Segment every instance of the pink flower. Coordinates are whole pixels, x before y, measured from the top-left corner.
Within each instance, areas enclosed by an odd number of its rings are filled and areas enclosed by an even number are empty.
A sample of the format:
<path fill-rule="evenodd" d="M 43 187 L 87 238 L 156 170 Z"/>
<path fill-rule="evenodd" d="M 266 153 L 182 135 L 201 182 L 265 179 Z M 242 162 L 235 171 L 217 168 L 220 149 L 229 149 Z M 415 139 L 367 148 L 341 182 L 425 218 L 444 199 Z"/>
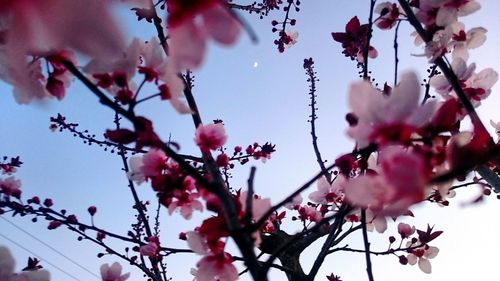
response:
<path fill-rule="evenodd" d="M 195 140 L 196 143 L 203 153 L 207 153 L 211 150 L 215 150 L 221 147 L 227 140 L 227 136 L 223 124 L 219 123 L 214 124 L 201 125 L 196 129 Z"/>
<path fill-rule="evenodd" d="M 205 256 L 196 264 L 198 268 L 195 276 L 197 281 L 233 281 L 238 279 L 238 272 L 236 268 L 233 264 L 232 256 L 224 252 L 219 254 L 213 254 Z"/>
<path fill-rule="evenodd" d="M 124 275 L 121 274 L 122 268 L 120 264 L 116 262 L 111 265 L 111 267 L 107 264 L 103 264 L 100 269 L 102 281 L 123 281 L 127 279 L 130 275 L 130 273 L 122 274 Z"/>
<path fill-rule="evenodd" d="M 206 238 L 196 231 L 188 231 L 190 232 L 186 232 L 187 242 L 190 249 L 194 252 L 200 255 L 207 255 L 209 252 L 209 247 L 207 244 Z"/>
<path fill-rule="evenodd" d="M 375 12 L 381 16 L 379 18 L 376 22 L 377 27 L 381 29 L 390 29 L 397 24 L 399 15 L 400 15 L 399 8 L 396 3 L 387 2 L 383 2 L 378 4 L 375 8 Z"/>
<path fill-rule="evenodd" d="M 358 82 L 351 85 L 349 93 L 349 104 L 355 117 L 357 118 L 357 122 L 347 129 L 347 133 L 351 138 L 355 139 L 359 148 L 365 147 L 372 142 L 383 144 L 390 142 L 406 142 L 414 131 L 428 123 L 434 111 L 435 103 L 431 102 L 427 103 L 423 106 L 419 106 L 420 93 L 420 83 L 417 77 L 414 73 L 410 72 L 402 75 L 399 83 L 388 95 L 373 87 L 369 82 L 365 81 Z"/>
<path fill-rule="evenodd" d="M 16 1 L 1 1 L 0 6 L 0 32 L 4 35 L 1 44 L 0 62 L 6 69 L 0 68 L 0 78 L 13 85 L 15 97 L 18 103 L 28 103 L 34 98 L 42 98 L 47 97 L 49 93 L 60 99 L 64 96 L 62 85 L 67 86 L 64 81 L 55 77 L 49 77 L 49 84 L 46 91 L 45 86 L 43 75 L 41 76 L 40 59 L 28 63 L 27 56 L 48 57 L 66 49 L 74 49 L 94 57 L 111 57 L 115 54 L 115 50 L 121 50 L 123 45 L 121 33 L 110 12 L 110 1 L 100 1 L 78 0 L 73 1 L 57 0 L 43 1 L 20 0 Z"/>
<path fill-rule="evenodd" d="M 140 170 L 145 177 L 155 177 L 162 174 L 162 172 L 166 167 L 167 156 L 166 156 L 164 151 L 158 149 L 152 148 L 143 156 L 142 160 L 142 164 L 143 164 L 140 168 Z"/>
<path fill-rule="evenodd" d="M 144 256 L 148 256 L 154 258 L 158 257 L 158 256 L 160 249 L 160 244 L 159 240 L 157 236 L 152 236 L 148 238 L 148 244 L 141 246 L 139 249 L 140 254 Z"/>
<path fill-rule="evenodd" d="M 346 181 L 345 177 L 339 174 L 335 180 L 330 185 L 325 177 L 321 177 L 317 182 L 317 189 L 319 190 L 313 192 L 309 195 L 309 199 L 313 202 L 319 204 L 326 204 L 334 202 L 341 201 L 344 195 L 342 190 L 344 185 Z"/>
<path fill-rule="evenodd" d="M 402 239 L 410 237 L 414 232 L 415 234 L 415 227 L 405 223 L 399 223 L 398 226 L 398 232 L 401 236 Z"/>
<path fill-rule="evenodd" d="M 470 49 L 474 49 L 482 45 L 486 40 L 486 34 L 487 30 L 485 28 L 481 27 L 472 28 L 466 32 L 464 30 L 464 24 L 459 22 L 455 22 L 452 26 L 453 33 L 451 45 L 453 46 L 453 50 L 452 55 L 453 59 L 460 57 L 466 61 L 469 57 L 468 50 Z"/>
<path fill-rule="evenodd" d="M 252 199 L 252 219 L 255 220 L 259 220 L 271 207 L 271 202 L 269 198 L 262 199 L 262 198 L 255 196 Z M 244 191 L 240 193 L 240 195 L 239 199 L 241 206 L 243 213 L 246 209 L 247 191 Z"/>
<path fill-rule="evenodd" d="M 70 47 L 91 55 L 113 55 L 116 49 L 120 49 L 123 44 L 121 33 L 110 12 L 110 1 L 100 2 L 84 0 L 67 1 L 61 0 L 40 1 L 22 0 L 15 1 L 2 1 L 0 8 L 3 17 L 8 16 L 12 17 L 7 27 L 7 42 L 8 48 L 20 48 L 23 53 L 28 52 L 41 53 Z M 24 36 L 15 36 L 22 33 Z"/>
<path fill-rule="evenodd" d="M 175 71 L 181 71 L 187 68 L 195 68 L 201 65 L 205 52 L 207 39 L 211 38 L 219 43 L 227 45 L 233 44 L 236 40 L 240 31 L 240 25 L 233 14 L 232 14 L 225 5 L 225 1 L 213 0 L 197 0 L 191 1 L 173 0 L 168 2 L 168 26 L 170 33 L 170 54 Z"/>
<path fill-rule="evenodd" d="M 429 259 L 435 258 L 439 252 L 439 249 L 436 247 L 425 245 L 421 247 L 416 249 L 410 250 L 410 254 L 407 257 L 408 262 L 410 265 L 414 265 L 418 263 L 419 268 L 425 273 L 430 274 L 432 271 L 431 263 L 430 263 Z M 411 245 L 411 242 L 407 245 L 407 246 Z"/>
<path fill-rule="evenodd" d="M 168 206 L 168 213 L 171 214 L 177 209 L 180 209 L 180 214 L 187 220 L 191 219 L 194 210 L 203 211 L 203 204 L 197 199 L 200 197 L 199 193 L 189 193 L 185 192 L 179 195 L 181 196 L 175 196 L 175 190 L 174 193 L 174 197 L 172 201 Z"/>
<path fill-rule="evenodd" d="M 408 151 L 398 146 L 392 146 L 386 148 L 380 152 L 379 162 L 381 169 L 380 174 L 373 175 L 369 174 L 362 175 L 347 182 L 344 192 L 347 200 L 355 206 L 371 209 L 375 214 L 397 216 L 405 213 L 412 204 L 419 202 L 424 199 L 425 191 L 425 186 L 428 174 L 423 157 L 415 152 Z"/>
<path fill-rule="evenodd" d="M 323 217 L 323 216 L 319 210 L 316 209 L 318 208 L 311 206 L 303 206 L 298 209 L 299 214 L 302 221 L 309 220 L 313 222 L 319 222 Z"/>
<path fill-rule="evenodd" d="M 143 165 L 143 157 L 137 156 L 133 156 L 129 158 L 129 164 L 130 170 L 127 174 L 128 178 L 133 181 L 139 184 L 143 183 L 146 179 L 145 175 L 142 173 L 141 168 Z"/>
<path fill-rule="evenodd" d="M 0 192 L 4 194 L 6 196 L 12 196 L 16 198 L 20 198 L 21 194 L 21 190 L 20 189 L 21 185 L 21 181 L 16 179 L 12 176 L 11 176 L 4 179 L 0 179 Z"/>
<path fill-rule="evenodd" d="M 477 1 L 473 0 L 448 0 L 444 1 L 441 1 L 439 9 L 436 16 L 436 24 L 439 26 L 446 26 L 451 24 L 457 21 L 458 16 L 465 16 L 470 14 L 480 9 L 480 5 Z"/>
<path fill-rule="evenodd" d="M 476 67 L 475 62 L 468 66 L 465 60 L 461 58 L 455 58 L 452 62 L 451 66 L 457 77 L 459 81 L 463 83 L 472 76 L 474 72 Z M 444 96 L 448 95 L 452 90 L 452 86 L 444 75 L 438 75 L 431 78 L 430 85 L 433 86 L 438 93 Z"/>

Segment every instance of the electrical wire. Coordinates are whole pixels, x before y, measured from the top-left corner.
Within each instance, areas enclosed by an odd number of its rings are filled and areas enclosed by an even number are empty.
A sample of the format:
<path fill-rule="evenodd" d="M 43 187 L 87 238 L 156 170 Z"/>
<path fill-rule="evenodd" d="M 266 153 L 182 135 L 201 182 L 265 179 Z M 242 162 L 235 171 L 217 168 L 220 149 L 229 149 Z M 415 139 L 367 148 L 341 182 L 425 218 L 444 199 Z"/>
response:
<path fill-rule="evenodd" d="M 58 254 L 73 264 L 92 275 L 98 279 L 98 280 L 102 280 L 101 279 L 98 275 L 86 268 L 81 265 L 77 262 L 72 259 L 59 251 L 47 243 L 39 239 L 39 238 L 27 231 L 2 216 L 0 216 L 1 220 L 2 219 L 14 227 L 42 244 Z"/>
<path fill-rule="evenodd" d="M 50 262 L 39 255 L 28 249 L 10 238 L 0 233 L 0 237 L 2 237 L 7 240 L 26 251 L 38 258 L 42 261 L 60 271 L 73 279 L 78 281 L 82 281 L 73 275 L 67 272 L 61 268 Z"/>

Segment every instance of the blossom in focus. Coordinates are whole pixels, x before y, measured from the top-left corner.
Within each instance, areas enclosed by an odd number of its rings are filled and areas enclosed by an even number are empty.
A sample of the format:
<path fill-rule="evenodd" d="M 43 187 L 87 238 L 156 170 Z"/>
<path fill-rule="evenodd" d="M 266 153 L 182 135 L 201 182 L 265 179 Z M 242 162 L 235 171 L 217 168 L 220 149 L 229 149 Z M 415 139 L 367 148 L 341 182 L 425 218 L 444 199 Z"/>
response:
<path fill-rule="evenodd" d="M 211 150 L 215 150 L 219 148 L 227 142 L 227 136 L 225 132 L 224 125 L 221 123 L 215 123 L 217 124 L 199 125 L 195 134 L 195 141 L 198 146 L 202 152 L 207 153 Z"/>
<path fill-rule="evenodd" d="M 363 61 L 363 51 L 366 46 L 367 42 L 368 30 L 368 24 L 361 25 L 359 19 L 355 16 L 347 23 L 345 28 L 345 32 L 332 32 L 333 40 L 341 43 L 344 49 L 342 53 L 347 57 L 353 59 L 357 58 L 360 63 L 364 62 Z M 369 45 L 368 52 L 368 57 L 372 58 L 376 58 L 378 54 L 377 50 L 373 47 Z"/>
<path fill-rule="evenodd" d="M 415 234 L 415 227 L 413 226 L 411 226 L 405 223 L 399 223 L 397 228 L 399 233 L 403 239 L 406 238 L 410 237 L 414 232 Z"/>
<path fill-rule="evenodd" d="M 464 24 L 460 22 L 456 22 L 451 25 L 453 32 L 451 45 L 453 46 L 452 56 L 455 60 L 458 56 L 466 61 L 469 57 L 468 50 L 470 49 L 474 49 L 482 45 L 486 40 L 486 34 L 487 30 L 485 28 L 481 27 L 472 28 L 465 33 Z"/>
<path fill-rule="evenodd" d="M 110 266 L 107 264 L 103 264 L 100 269 L 102 281 L 125 281 L 130 276 L 130 272 L 122 275 L 122 267 L 119 263 L 115 262 Z"/>
<path fill-rule="evenodd" d="M 193 69 L 199 67 L 203 60 L 205 54 L 207 42 L 210 38 L 221 44 L 228 45 L 233 44 L 236 40 L 240 32 L 241 27 L 239 22 L 225 5 L 225 1 L 213 0 L 196 0 L 192 1 L 176 0 L 168 1 L 167 8 L 169 15 L 167 19 L 168 28 L 170 32 L 169 37 L 169 48 L 171 61 L 174 65 L 174 69 L 179 72 L 185 69 Z"/>
<path fill-rule="evenodd" d="M 439 248 L 432 246 L 425 245 L 415 249 L 409 250 L 410 252 L 407 257 L 408 262 L 410 265 L 414 265 L 418 263 L 419 268 L 425 273 L 430 274 L 432 270 L 431 264 L 429 260 L 435 258 L 439 252 Z M 407 246 L 411 245 L 410 241 Z"/>

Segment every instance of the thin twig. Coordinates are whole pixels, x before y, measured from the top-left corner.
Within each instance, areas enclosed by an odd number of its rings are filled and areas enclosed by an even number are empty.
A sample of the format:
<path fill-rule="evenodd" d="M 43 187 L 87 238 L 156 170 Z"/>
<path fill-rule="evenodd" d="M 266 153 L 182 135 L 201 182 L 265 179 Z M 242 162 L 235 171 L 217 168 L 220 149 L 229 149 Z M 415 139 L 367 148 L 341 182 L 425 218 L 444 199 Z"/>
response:
<path fill-rule="evenodd" d="M 367 230 L 366 225 L 366 211 L 362 209 L 361 214 L 361 219 L 363 238 L 365 250 L 366 268 L 369 281 L 374 281 L 374 277 L 373 276 L 371 260 L 370 255 L 370 244 L 368 240 Z"/>
<path fill-rule="evenodd" d="M 253 217 L 253 206 L 254 186 L 254 179 L 256 170 L 256 166 L 252 166 L 250 172 L 249 179 L 248 177 L 247 184 L 248 188 L 246 200 L 246 206 L 245 215 L 244 219 L 245 225 L 250 225 Z"/>

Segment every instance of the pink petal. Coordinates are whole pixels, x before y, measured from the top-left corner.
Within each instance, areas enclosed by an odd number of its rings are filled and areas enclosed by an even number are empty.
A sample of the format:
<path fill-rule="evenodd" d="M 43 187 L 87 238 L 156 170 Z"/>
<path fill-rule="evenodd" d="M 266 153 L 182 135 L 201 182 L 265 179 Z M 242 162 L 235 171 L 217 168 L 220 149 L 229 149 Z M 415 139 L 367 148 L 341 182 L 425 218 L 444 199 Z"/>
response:
<path fill-rule="evenodd" d="M 193 21 L 185 21 L 184 23 L 170 29 L 170 55 L 171 61 L 174 65 L 175 72 L 179 72 L 188 69 L 193 69 L 199 67 L 202 63 L 206 47 L 206 38 L 207 36 L 204 29 L 197 27 Z"/>
<path fill-rule="evenodd" d="M 411 72 L 408 72 L 401 75 L 400 82 L 392 91 L 385 105 L 383 110 L 376 112 L 382 120 L 389 121 L 401 121 L 407 118 L 409 114 L 415 110 L 418 106 L 420 95 L 420 83 L 415 73 Z"/>
<path fill-rule="evenodd" d="M 204 12 L 203 13 L 203 17 L 205 26 L 208 33 L 214 40 L 222 44 L 228 45 L 233 44 L 236 40 L 240 32 L 241 27 L 239 22 L 235 19 L 235 15 L 231 14 L 225 6 L 217 5 L 212 8 Z"/>
<path fill-rule="evenodd" d="M 348 103 L 354 114 L 362 121 L 372 122 L 377 111 L 381 109 L 383 103 L 383 99 L 382 95 L 379 91 L 372 87 L 370 83 L 366 81 L 362 81 L 351 84 L 349 91 Z"/>
<path fill-rule="evenodd" d="M 190 249 L 194 252 L 201 255 L 206 255 L 208 252 L 208 247 L 205 240 L 198 232 L 194 231 L 190 231 L 186 233 L 187 237 L 187 242 Z"/>
<path fill-rule="evenodd" d="M 431 263 L 427 259 L 423 258 L 419 258 L 418 263 L 419 268 L 425 273 L 430 274 L 432 271 Z"/>

